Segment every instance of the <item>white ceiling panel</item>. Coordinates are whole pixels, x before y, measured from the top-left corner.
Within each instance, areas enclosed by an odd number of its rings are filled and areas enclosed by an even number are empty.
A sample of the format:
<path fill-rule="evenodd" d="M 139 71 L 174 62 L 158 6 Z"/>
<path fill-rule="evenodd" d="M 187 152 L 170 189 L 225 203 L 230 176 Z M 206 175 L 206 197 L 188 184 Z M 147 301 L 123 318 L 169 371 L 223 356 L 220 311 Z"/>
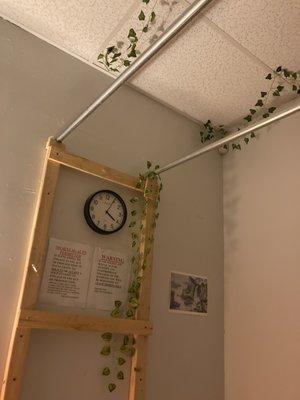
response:
<path fill-rule="evenodd" d="M 138 52 L 143 52 L 154 41 L 159 37 L 162 33 L 189 5 L 189 3 L 183 0 L 179 1 L 169 0 L 150 0 L 149 5 L 147 5 L 140 0 L 139 6 L 132 14 L 120 30 L 115 29 L 107 39 L 102 48 L 99 48 L 93 59 L 95 65 L 105 68 L 102 62 L 100 65 L 97 61 L 98 52 L 104 52 L 107 47 L 123 42 L 124 44 L 120 50 L 122 53 L 122 58 L 125 58 L 129 51 L 127 49 L 130 43 L 128 36 L 129 29 L 133 28 L 137 34 L 138 39 L 137 48 Z M 149 18 L 153 10 L 156 16 L 153 23 L 149 23 Z M 138 16 L 141 11 L 143 11 L 145 15 L 145 20 L 140 22 Z M 147 32 L 143 32 L 143 27 L 147 25 L 149 30 Z M 125 67 L 120 68 L 117 62 L 117 67 L 122 71 Z"/>
<path fill-rule="evenodd" d="M 195 22 L 179 37 L 142 70 L 133 81 L 136 85 L 152 95 L 190 115 L 194 118 L 203 121 L 209 118 L 216 123 L 231 123 L 240 116 L 247 114 L 248 110 L 255 102 L 260 92 L 267 84 L 265 77 L 269 71 L 262 65 L 257 63 L 246 53 L 242 52 L 240 48 L 225 40 L 223 36 L 204 19 Z"/>
<path fill-rule="evenodd" d="M 251 53 L 264 62 L 273 69 L 280 65 L 284 65 L 289 69 L 300 69 L 300 0 L 216 0 L 211 3 L 208 10 L 204 14 L 223 30 L 251 52 Z"/>
<path fill-rule="evenodd" d="M 269 82 L 264 79 L 271 69 L 281 64 L 290 69 L 300 69 L 300 33 L 298 28 L 300 19 L 300 0 L 214 0 L 205 12 L 201 15 L 151 61 L 132 81 L 135 86 L 162 102 L 195 119 L 202 121 L 211 119 L 216 123 L 231 124 L 246 114 L 248 110 L 255 102 L 261 90 L 267 90 Z M 126 57 L 128 43 L 127 33 L 132 26 L 139 36 L 138 49 L 143 51 L 193 0 L 150 0 L 148 5 L 139 0 L 1 0 L 0 5 L 0 15 L 8 19 L 65 50 L 103 69 L 97 61 L 98 54 L 106 48 L 119 42 L 124 42 L 122 49 Z M 147 18 L 153 10 L 157 15 L 147 34 L 140 32 L 146 21 L 138 21 L 139 11 L 143 9 Z"/>
<path fill-rule="evenodd" d="M 139 4 L 139 0 L 68 0 L 64 1 L 60 0 L 0 0 L 0 15 L 4 16 L 18 24 L 43 37 L 47 40 L 87 60 L 91 61 L 93 57 L 102 46 L 106 39 L 114 28 L 123 25 L 136 9 Z"/>

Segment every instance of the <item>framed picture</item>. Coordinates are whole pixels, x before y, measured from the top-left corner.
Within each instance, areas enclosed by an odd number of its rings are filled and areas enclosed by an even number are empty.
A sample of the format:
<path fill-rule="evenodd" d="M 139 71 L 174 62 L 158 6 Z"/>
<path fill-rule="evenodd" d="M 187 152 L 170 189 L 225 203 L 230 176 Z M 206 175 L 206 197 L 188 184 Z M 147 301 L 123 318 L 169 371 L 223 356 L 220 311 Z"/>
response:
<path fill-rule="evenodd" d="M 207 278 L 202 277 L 190 274 L 172 271 L 170 279 L 170 291 L 169 308 L 171 312 L 175 312 L 193 314 L 207 314 L 208 296 L 208 282 Z"/>

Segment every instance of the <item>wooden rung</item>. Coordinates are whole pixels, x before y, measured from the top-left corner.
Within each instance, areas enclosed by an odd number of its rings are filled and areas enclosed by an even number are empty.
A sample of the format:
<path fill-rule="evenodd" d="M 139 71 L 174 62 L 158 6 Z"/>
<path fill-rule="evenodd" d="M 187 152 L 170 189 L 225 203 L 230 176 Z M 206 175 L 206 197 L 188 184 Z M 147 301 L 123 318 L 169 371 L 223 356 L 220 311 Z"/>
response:
<path fill-rule="evenodd" d="M 99 177 L 103 179 L 120 185 L 134 190 L 143 193 L 143 190 L 135 187 L 138 181 L 137 178 L 132 176 L 110 168 L 90 160 L 81 157 L 67 152 L 54 145 L 52 145 L 50 152 L 49 159 L 53 161 L 88 174 Z"/>
<path fill-rule="evenodd" d="M 69 330 L 109 332 L 128 334 L 133 334 L 146 336 L 151 334 L 153 329 L 152 325 L 150 321 L 124 319 L 109 317 L 95 316 L 80 314 L 70 314 L 44 311 L 34 310 L 28 310 L 22 309 L 20 315 L 19 328 L 44 329 Z"/>

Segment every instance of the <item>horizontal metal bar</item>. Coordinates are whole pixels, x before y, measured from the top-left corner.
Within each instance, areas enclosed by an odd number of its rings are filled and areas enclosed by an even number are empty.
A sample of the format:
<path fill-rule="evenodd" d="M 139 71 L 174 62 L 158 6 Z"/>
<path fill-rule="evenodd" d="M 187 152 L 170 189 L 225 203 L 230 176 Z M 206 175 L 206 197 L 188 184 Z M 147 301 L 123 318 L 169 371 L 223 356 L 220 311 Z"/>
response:
<path fill-rule="evenodd" d="M 57 141 L 61 142 L 69 136 L 76 127 L 80 124 L 97 108 L 103 103 L 121 86 L 141 68 L 145 64 L 165 45 L 178 33 L 185 27 L 187 23 L 199 13 L 208 4 L 213 0 L 198 0 L 188 7 L 186 11 L 174 21 L 156 41 L 147 49 L 126 69 L 120 74 L 118 78 L 114 80 L 112 84 L 85 110 L 61 133 L 56 138 Z"/>
<path fill-rule="evenodd" d="M 194 158 L 216 149 L 217 149 L 232 141 L 240 138 L 252 132 L 267 126 L 300 110 L 300 101 L 297 99 L 288 104 L 291 106 L 287 109 L 283 109 L 277 112 L 269 118 L 261 120 L 242 129 L 236 132 L 232 133 L 228 135 L 224 138 L 216 141 L 211 144 L 207 145 L 192 153 L 184 157 L 174 161 L 164 166 L 156 171 L 159 175 L 160 174 L 166 171 L 184 163 Z"/>

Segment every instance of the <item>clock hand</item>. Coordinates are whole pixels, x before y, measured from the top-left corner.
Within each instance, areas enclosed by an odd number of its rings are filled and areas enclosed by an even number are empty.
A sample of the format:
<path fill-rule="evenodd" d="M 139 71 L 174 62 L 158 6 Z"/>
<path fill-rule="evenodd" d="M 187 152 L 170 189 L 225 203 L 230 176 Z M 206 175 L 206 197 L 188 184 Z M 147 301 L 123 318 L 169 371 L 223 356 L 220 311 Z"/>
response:
<path fill-rule="evenodd" d="M 116 199 L 115 197 L 114 199 L 107 210 L 106 211 L 107 213 L 115 201 Z"/>
<path fill-rule="evenodd" d="M 106 210 L 106 214 L 108 214 L 110 218 L 114 221 L 115 221 L 114 217 L 107 211 Z"/>

